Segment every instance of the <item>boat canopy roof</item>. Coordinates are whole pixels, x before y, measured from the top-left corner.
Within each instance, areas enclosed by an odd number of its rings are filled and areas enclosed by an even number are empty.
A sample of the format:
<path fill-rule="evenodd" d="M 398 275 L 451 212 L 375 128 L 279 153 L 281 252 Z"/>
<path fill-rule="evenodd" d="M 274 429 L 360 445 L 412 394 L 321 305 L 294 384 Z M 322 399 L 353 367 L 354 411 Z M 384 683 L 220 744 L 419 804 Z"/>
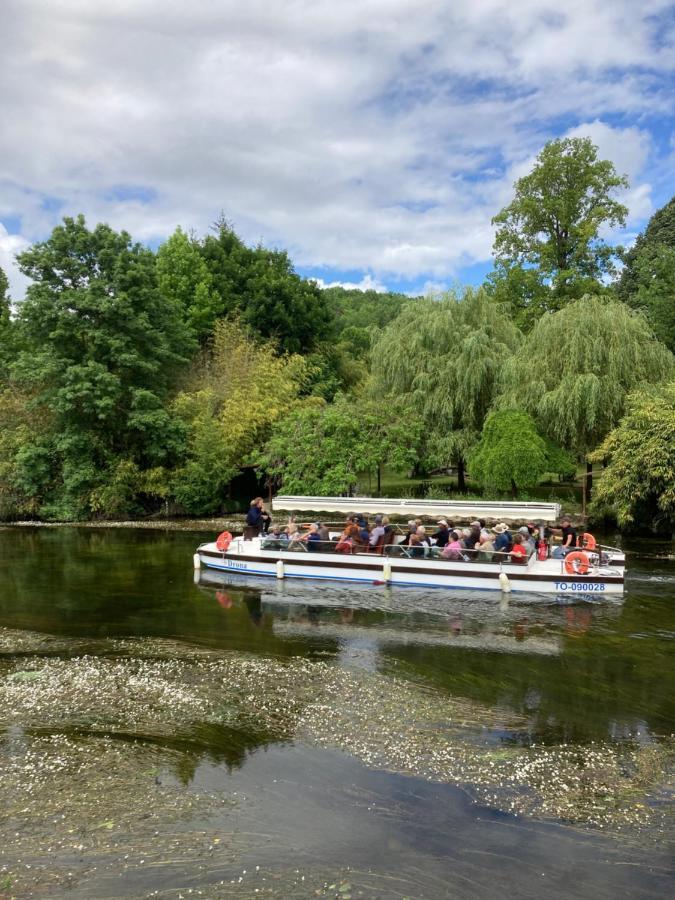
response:
<path fill-rule="evenodd" d="M 384 514 L 398 516 L 454 517 L 475 519 L 518 520 L 551 522 L 560 518 L 560 504 L 554 503 L 496 501 L 424 500 L 360 497 L 316 497 L 279 495 L 272 500 L 273 511 Z"/>

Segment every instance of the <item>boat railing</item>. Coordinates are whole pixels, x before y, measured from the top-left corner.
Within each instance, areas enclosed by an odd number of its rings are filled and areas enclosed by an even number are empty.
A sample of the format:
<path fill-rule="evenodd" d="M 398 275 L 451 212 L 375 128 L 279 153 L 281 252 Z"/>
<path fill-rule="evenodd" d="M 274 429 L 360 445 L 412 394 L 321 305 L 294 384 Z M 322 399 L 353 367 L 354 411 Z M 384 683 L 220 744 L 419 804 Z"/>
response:
<path fill-rule="evenodd" d="M 325 541 L 317 540 L 311 541 L 305 536 L 294 541 L 274 536 L 266 536 L 261 539 L 261 550 L 306 553 L 311 554 L 316 552 L 333 554 L 338 557 L 354 557 L 395 558 L 417 560 L 437 560 L 443 562 L 451 562 L 489 564 L 506 564 L 510 566 L 525 567 L 536 557 L 536 552 L 523 560 L 515 560 L 509 552 L 492 551 L 488 552 L 477 550 L 465 549 L 455 557 L 445 557 L 440 547 L 427 545 L 421 546 L 411 546 L 399 544 L 391 544 L 375 547 L 359 544 L 349 544 L 335 540 Z"/>

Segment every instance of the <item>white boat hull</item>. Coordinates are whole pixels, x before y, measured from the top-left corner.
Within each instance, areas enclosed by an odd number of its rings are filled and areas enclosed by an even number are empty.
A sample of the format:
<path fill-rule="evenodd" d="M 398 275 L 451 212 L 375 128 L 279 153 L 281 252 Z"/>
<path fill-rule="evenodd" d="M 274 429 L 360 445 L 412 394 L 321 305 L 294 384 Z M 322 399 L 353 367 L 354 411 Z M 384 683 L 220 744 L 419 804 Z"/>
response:
<path fill-rule="evenodd" d="M 306 578 L 404 586 L 431 587 L 522 592 L 566 595 L 596 600 L 605 595 L 622 595 L 624 590 L 624 558 L 619 555 L 614 555 L 609 566 L 592 570 L 586 575 L 570 575 L 565 573 L 562 561 L 552 559 L 541 561 L 533 558 L 528 564 L 482 562 L 478 561 L 458 562 L 432 558 L 413 558 L 393 557 L 369 554 L 339 555 L 332 553 L 279 550 L 263 550 L 259 539 L 234 539 L 226 552 L 219 551 L 215 543 L 201 545 L 197 552 L 200 565 L 213 569 L 243 574 L 290 578 Z"/>

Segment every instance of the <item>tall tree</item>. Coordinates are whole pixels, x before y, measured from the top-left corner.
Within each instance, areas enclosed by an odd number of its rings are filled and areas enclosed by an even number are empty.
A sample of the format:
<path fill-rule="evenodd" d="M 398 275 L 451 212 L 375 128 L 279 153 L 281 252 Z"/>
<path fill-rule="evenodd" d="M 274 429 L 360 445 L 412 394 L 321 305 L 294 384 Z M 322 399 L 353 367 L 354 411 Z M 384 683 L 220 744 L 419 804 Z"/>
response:
<path fill-rule="evenodd" d="M 517 310 L 526 311 L 532 303 L 536 309 L 557 309 L 567 300 L 597 289 L 602 276 L 613 272 L 616 250 L 600 237 L 600 229 L 624 224 L 628 209 L 613 198 L 614 191 L 628 186 L 627 178 L 618 175 L 611 161 L 598 159 L 597 148 L 589 138 L 563 138 L 548 142 L 541 151 L 531 172 L 515 183 L 515 198 L 492 219 L 497 228 L 494 247 L 497 266 L 494 280 L 506 282 L 506 293 Z M 532 268 L 538 273 L 535 282 L 522 272 Z M 545 284 L 550 286 L 548 294 L 541 288 Z"/>
<path fill-rule="evenodd" d="M 593 455 L 595 461 L 607 463 L 599 479 L 594 505 L 596 512 L 612 513 L 621 527 L 639 525 L 671 533 L 675 527 L 675 381 L 664 385 L 640 389 L 629 396 L 626 403 L 626 414 Z"/>
<path fill-rule="evenodd" d="M 220 316 L 237 313 L 241 320 L 264 337 L 275 339 L 282 351 L 291 353 L 311 351 L 329 336 L 332 316 L 328 301 L 314 282 L 305 280 L 298 276 L 285 252 L 258 246 L 252 249 L 245 245 L 226 221 L 222 220 L 216 223 L 216 234 L 207 236 L 201 244 L 201 253 L 211 279 L 211 289 L 208 308 L 202 317 L 203 329 L 208 331 Z"/>
<path fill-rule="evenodd" d="M 181 444 L 181 430 L 163 406 L 173 379 L 194 349 L 178 304 L 161 295 L 157 283 L 154 253 L 133 242 L 128 234 L 101 224 L 89 231 L 83 217 L 65 219 L 47 241 L 35 245 L 18 257 L 21 270 L 33 280 L 18 313 L 18 326 L 24 348 L 12 368 L 12 378 L 34 393 L 34 403 L 50 408 L 55 421 L 48 448 L 52 466 L 49 478 L 55 486 L 49 514 L 71 518 L 91 512 L 91 497 L 122 460 L 143 470 L 171 463 Z"/>
<path fill-rule="evenodd" d="M 653 215 L 643 234 L 639 235 L 634 245 L 624 256 L 625 266 L 616 285 L 617 295 L 632 307 L 644 313 L 657 335 L 671 350 L 675 352 L 675 197 Z"/>
<path fill-rule="evenodd" d="M 627 393 L 643 383 L 655 383 L 672 376 L 674 357 L 655 337 L 644 318 L 628 309 L 624 303 L 607 298 L 585 297 L 540 319 L 519 350 L 506 364 L 503 375 L 504 392 L 499 404 L 503 407 L 519 407 L 530 413 L 549 437 L 577 455 L 585 457 L 602 441 L 623 415 Z"/>
<path fill-rule="evenodd" d="M 494 398 L 502 365 L 520 346 L 521 335 L 507 314 L 482 290 L 468 290 L 461 299 L 449 294 L 443 301 L 424 299 L 405 307 L 399 316 L 389 325 L 373 348 L 372 363 L 378 391 L 405 399 L 424 421 L 426 459 L 433 466 L 457 463 L 459 488 L 465 490 L 464 473 L 467 454 L 476 442 Z"/>

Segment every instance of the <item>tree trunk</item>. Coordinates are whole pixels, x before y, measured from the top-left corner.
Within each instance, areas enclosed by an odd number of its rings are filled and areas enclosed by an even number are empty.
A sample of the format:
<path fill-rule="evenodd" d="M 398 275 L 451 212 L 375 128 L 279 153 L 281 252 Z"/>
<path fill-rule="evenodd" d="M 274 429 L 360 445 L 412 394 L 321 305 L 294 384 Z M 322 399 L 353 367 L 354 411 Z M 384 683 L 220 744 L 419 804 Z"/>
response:
<path fill-rule="evenodd" d="M 514 480 L 512 478 L 511 480 L 511 490 L 512 496 L 514 500 L 517 498 L 517 486 Z"/>
<path fill-rule="evenodd" d="M 593 477 L 593 464 L 587 461 L 586 464 L 586 499 L 587 503 L 591 501 L 592 497 Z"/>
<path fill-rule="evenodd" d="M 457 462 L 457 483 L 458 491 L 462 493 L 466 493 L 465 468 L 465 464 L 463 459 L 459 458 Z"/>
<path fill-rule="evenodd" d="M 378 463 L 377 470 L 377 487 L 378 497 L 381 493 L 381 464 Z"/>

